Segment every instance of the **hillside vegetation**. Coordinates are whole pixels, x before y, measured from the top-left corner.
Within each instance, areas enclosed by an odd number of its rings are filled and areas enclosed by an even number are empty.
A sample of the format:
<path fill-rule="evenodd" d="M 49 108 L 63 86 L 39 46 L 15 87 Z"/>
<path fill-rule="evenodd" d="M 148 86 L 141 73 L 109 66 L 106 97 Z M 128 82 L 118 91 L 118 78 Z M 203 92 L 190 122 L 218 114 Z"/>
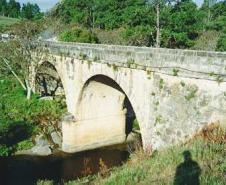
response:
<path fill-rule="evenodd" d="M 158 0 L 154 1 L 144 0 L 108 0 L 104 1 L 100 0 L 63 0 L 59 5 L 54 8 L 50 14 L 51 20 L 55 19 L 59 22 L 58 26 L 54 25 L 59 33 L 59 39 L 63 41 L 84 42 L 92 42 L 111 44 L 117 44 L 143 46 L 152 46 L 172 48 L 190 48 L 222 51 L 226 51 L 225 33 L 226 35 L 226 0 L 220 1 L 204 1 L 203 5 L 199 8 L 192 0 L 170 1 L 162 1 Z M 212 33 L 216 33 L 214 37 L 210 37 L 206 42 L 202 42 L 207 35 Z M 98 37 L 94 40 L 89 38 Z"/>
<path fill-rule="evenodd" d="M 15 0 L 0 0 L 0 15 L 13 18 L 20 18 L 32 20 L 33 19 L 39 19 L 43 17 L 43 13 L 40 12 L 40 9 L 38 5 L 37 4 L 33 4 L 29 2 L 27 3 L 24 2 L 22 6 L 21 5 L 20 3 Z"/>
<path fill-rule="evenodd" d="M 0 27 L 3 27 L 12 25 L 19 22 L 20 20 L 16 18 L 12 18 L 1 16 L 0 17 Z"/>

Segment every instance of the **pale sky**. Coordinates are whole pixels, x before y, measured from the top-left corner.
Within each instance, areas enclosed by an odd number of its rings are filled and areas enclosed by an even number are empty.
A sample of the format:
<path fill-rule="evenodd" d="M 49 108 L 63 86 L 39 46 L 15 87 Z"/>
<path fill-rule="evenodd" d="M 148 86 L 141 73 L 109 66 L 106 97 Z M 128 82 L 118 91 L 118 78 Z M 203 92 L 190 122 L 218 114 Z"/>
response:
<path fill-rule="evenodd" d="M 51 9 L 56 3 L 60 1 L 61 0 L 16 0 L 21 3 L 25 3 L 29 2 L 38 4 L 42 11 L 45 11 Z M 204 0 L 193 0 L 199 5 L 201 5 Z"/>
<path fill-rule="evenodd" d="M 38 4 L 41 9 L 41 11 L 45 11 L 51 9 L 56 3 L 60 1 L 61 0 L 16 0 L 16 1 L 21 3 L 21 4 L 29 2 Z"/>

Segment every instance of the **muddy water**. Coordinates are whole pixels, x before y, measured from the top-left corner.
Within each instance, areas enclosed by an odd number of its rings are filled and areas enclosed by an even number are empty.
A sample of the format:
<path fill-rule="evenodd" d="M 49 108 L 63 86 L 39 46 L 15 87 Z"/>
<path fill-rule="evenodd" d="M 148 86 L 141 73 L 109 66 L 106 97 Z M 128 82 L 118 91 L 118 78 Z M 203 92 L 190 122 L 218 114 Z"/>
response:
<path fill-rule="evenodd" d="M 56 184 L 73 180 L 79 177 L 85 176 L 97 173 L 111 167 L 120 165 L 128 159 L 129 154 L 126 150 L 122 150 L 110 148 L 106 148 L 104 149 L 100 149 L 72 154 L 68 154 L 60 152 L 50 156 L 40 157 L 41 156 L 20 155 L 7 158 L 0 158 L 0 185 L 31 185 L 36 184 L 38 180 L 53 180 L 55 185 Z"/>

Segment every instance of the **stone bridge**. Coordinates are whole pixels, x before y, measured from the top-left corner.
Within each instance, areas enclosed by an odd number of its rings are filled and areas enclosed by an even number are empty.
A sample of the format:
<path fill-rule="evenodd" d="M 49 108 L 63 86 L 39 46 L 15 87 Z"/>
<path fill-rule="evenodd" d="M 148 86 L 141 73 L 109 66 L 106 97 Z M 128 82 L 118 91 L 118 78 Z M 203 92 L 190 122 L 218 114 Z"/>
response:
<path fill-rule="evenodd" d="M 109 45 L 53 42 L 42 42 L 32 44 L 33 60 L 35 64 L 39 64 L 32 68 L 31 82 L 35 83 L 35 74 L 39 70 L 39 66 L 46 62 L 52 64 L 55 68 L 62 82 L 66 98 L 67 109 L 70 114 L 66 115 L 62 122 L 63 141 L 62 145 L 64 152 L 75 152 L 110 145 L 122 143 L 126 141 L 128 135 L 132 129 L 132 124 L 136 118 L 139 125 L 144 149 L 149 150 L 159 149 L 174 144 L 185 141 L 190 138 L 198 131 L 206 125 L 213 123 L 226 123 L 226 53 L 185 50 Z"/>

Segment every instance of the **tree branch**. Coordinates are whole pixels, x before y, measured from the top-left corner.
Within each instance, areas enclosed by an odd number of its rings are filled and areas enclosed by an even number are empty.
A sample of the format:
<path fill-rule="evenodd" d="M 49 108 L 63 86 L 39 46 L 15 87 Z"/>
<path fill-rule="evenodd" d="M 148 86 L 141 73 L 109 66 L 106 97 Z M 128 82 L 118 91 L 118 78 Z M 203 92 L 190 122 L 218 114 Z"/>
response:
<path fill-rule="evenodd" d="M 24 90 L 27 90 L 26 86 L 19 77 L 14 71 L 10 65 L 8 60 L 5 58 L 3 58 L 3 60 L 7 67 L 10 71 L 15 77 L 21 85 Z"/>

